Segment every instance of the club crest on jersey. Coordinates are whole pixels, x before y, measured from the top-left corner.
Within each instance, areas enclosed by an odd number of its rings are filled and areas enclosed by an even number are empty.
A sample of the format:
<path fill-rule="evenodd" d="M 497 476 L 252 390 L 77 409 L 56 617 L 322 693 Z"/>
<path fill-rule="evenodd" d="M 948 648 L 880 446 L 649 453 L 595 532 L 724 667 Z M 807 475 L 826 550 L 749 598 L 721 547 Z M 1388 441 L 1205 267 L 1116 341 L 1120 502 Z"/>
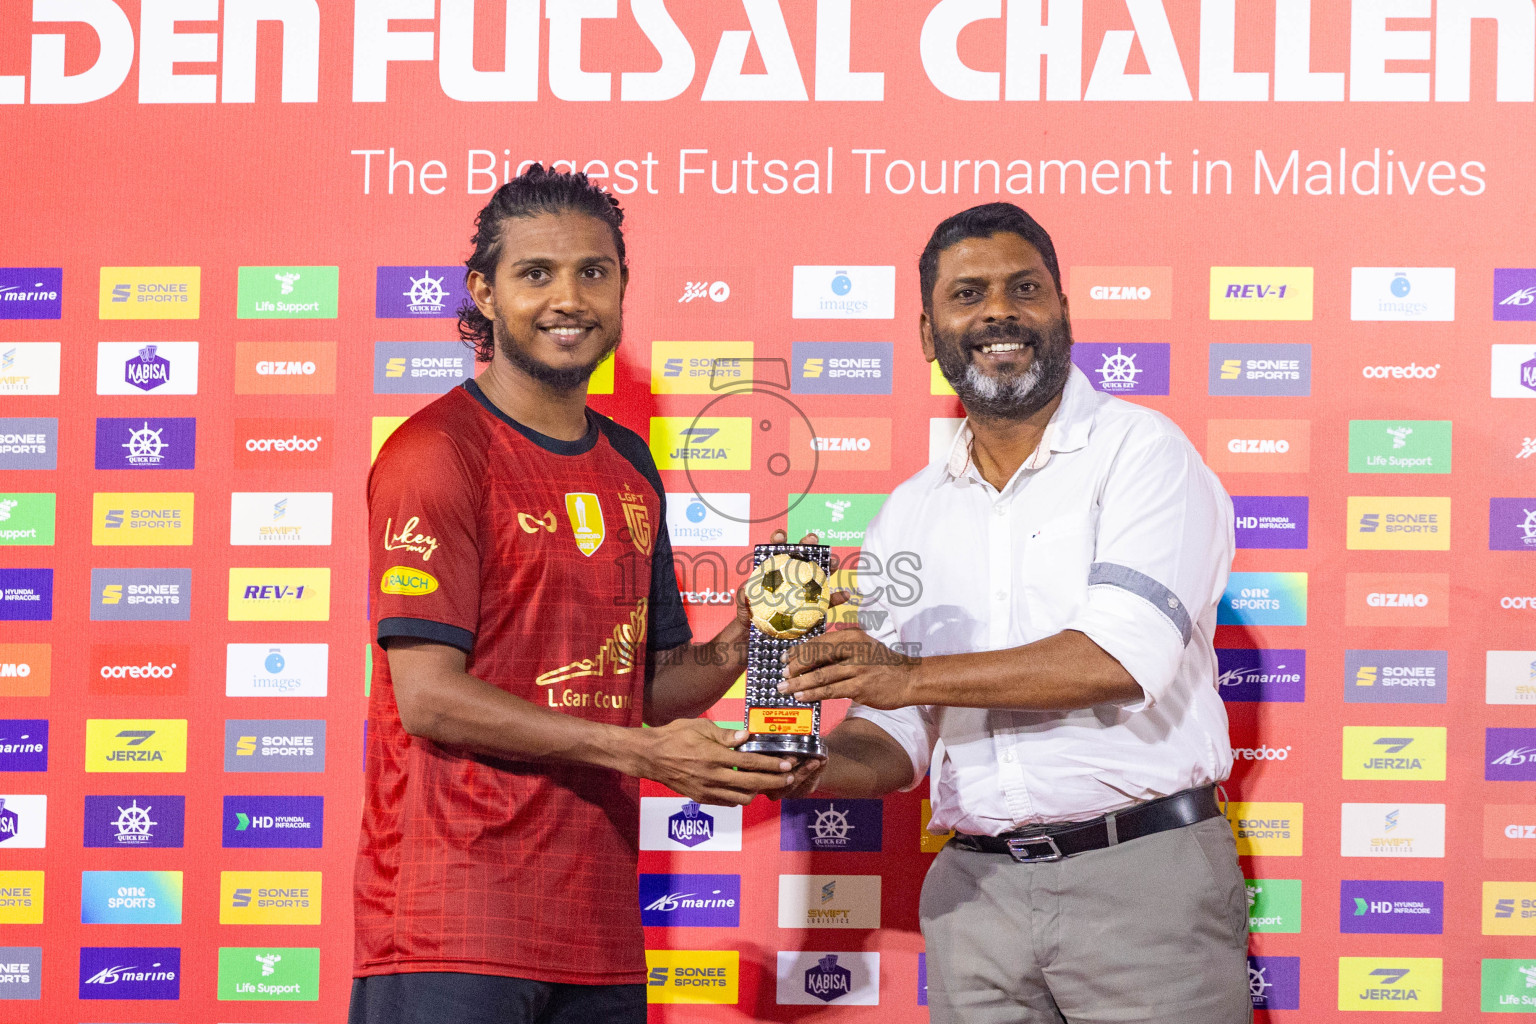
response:
<path fill-rule="evenodd" d="M 649 556 L 652 550 L 653 534 L 648 510 L 640 496 L 629 491 L 627 487 L 618 495 L 630 535 L 636 549 L 643 555 Z"/>
<path fill-rule="evenodd" d="M 598 496 L 592 493 L 566 493 L 565 498 L 566 508 L 578 549 L 589 558 L 601 545 L 605 538 L 605 529 L 603 516 Z"/>

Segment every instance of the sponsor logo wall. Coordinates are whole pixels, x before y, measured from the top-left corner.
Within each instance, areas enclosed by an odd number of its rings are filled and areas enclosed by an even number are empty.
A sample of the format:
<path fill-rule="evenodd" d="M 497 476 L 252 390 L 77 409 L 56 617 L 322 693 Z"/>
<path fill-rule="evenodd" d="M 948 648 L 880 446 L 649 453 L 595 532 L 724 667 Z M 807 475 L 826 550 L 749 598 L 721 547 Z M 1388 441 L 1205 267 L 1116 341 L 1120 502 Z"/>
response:
<path fill-rule="evenodd" d="M 156 4 L 122 6 L 121 39 L 23 7 L 0 19 L 0 101 L 26 145 L 11 162 L 0 296 L 0 946 L 0 1000 L 18 1001 L 6 1020 L 340 1020 L 350 979 L 350 890 L 364 758 L 369 643 L 363 503 L 372 456 L 405 418 L 482 370 L 456 333 L 472 214 L 526 160 L 586 168 L 625 204 L 630 271 L 622 347 L 593 374 L 590 405 L 645 438 L 660 471 L 678 580 L 696 635 L 713 636 L 729 615 L 754 543 L 778 527 L 832 544 L 841 582 L 911 599 L 925 568 L 899 557 L 878 565 L 860 547 L 894 486 L 950 450 L 963 414 L 943 373 L 920 354 L 918 252 L 939 218 L 982 201 L 1018 201 L 1053 233 L 1075 341 L 1072 360 L 1094 391 L 1168 415 L 1232 494 L 1236 556 L 1211 627 L 1234 764 L 1224 803 L 1246 880 L 1255 1020 L 1353 1020 L 1355 1012 L 1536 1013 L 1536 402 L 1536 256 L 1524 218 L 1531 169 L 1528 5 L 1311 5 L 1309 64 L 1244 9 L 1227 83 L 1196 4 L 1086 5 L 1080 89 L 1058 49 L 1046 54 L 1042 103 L 1024 4 L 753 3 L 667 6 L 680 29 L 658 70 L 638 4 L 588 18 L 586 51 L 550 57 L 536 32 L 527 102 L 505 102 L 512 78 L 446 11 L 380 31 L 432 33 L 425 60 L 393 59 L 356 73 L 371 102 L 352 105 L 347 13 L 316 4 L 326 30 L 314 59 L 290 3 L 248 61 L 237 12 L 175 31 L 219 61 L 157 68 Z M 925 870 L 948 837 L 928 833 L 929 783 L 906 794 L 711 807 L 641 784 L 639 889 L 653 1021 L 926 1019 L 926 966 L 914 908 Z M 394 524 L 405 556 L 383 585 L 414 593 L 442 580 L 414 547 L 432 526 Z M 565 530 L 584 504 L 525 511 L 529 535 Z M 1357 103 L 1382 85 L 1423 90 L 1427 107 Z M 745 718 L 739 686 L 706 714 L 724 724 Z M 427 66 L 456 47 L 477 54 L 468 72 Z M 879 630 L 882 613 L 850 605 L 839 620 Z M 569 134 L 560 111 L 580 97 L 584 132 Z M 1117 78 L 1109 41 L 1136 35 Z M 1246 88 L 1247 104 L 1204 102 Z"/>

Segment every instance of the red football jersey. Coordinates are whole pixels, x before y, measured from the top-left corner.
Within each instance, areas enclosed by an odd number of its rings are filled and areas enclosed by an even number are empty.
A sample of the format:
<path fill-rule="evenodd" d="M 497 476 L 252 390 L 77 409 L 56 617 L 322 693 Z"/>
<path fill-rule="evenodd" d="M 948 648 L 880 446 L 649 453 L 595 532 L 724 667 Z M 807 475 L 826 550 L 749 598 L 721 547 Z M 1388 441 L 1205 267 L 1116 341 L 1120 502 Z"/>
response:
<path fill-rule="evenodd" d="M 471 380 L 410 417 L 382 447 L 368 480 L 372 616 L 377 644 L 411 636 L 464 649 L 469 674 L 531 702 L 579 717 L 631 727 L 642 724 L 646 646 L 659 651 L 691 640 L 674 574 L 660 478 L 640 436 L 589 410 L 589 433 L 573 443 L 544 436 L 506 417 Z M 355 976 L 446 970 L 562 983 L 641 984 L 645 971 L 637 886 L 638 780 L 591 766 L 506 761 L 446 748 L 407 734 L 400 723 L 386 654 L 376 647 L 369 707 L 364 812 L 355 881 Z"/>

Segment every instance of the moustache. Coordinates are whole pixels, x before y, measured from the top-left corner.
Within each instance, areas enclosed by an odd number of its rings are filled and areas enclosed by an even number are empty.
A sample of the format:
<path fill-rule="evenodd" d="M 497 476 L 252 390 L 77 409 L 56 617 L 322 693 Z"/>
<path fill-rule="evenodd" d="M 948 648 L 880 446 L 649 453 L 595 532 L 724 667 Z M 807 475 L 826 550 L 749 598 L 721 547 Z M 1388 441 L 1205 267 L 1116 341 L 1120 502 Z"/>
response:
<path fill-rule="evenodd" d="M 969 348 L 975 348 L 1004 341 L 1018 341 L 1038 348 L 1045 339 L 1045 332 L 1024 325 L 1016 321 L 997 321 L 967 330 L 961 341 Z"/>

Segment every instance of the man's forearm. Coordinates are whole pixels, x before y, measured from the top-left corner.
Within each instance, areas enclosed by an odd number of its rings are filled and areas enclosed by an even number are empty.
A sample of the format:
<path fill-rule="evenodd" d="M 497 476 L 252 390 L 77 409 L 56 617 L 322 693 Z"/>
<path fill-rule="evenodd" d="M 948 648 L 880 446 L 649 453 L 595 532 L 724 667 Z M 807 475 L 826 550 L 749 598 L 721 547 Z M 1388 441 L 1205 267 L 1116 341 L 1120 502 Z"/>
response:
<path fill-rule="evenodd" d="M 848 718 L 823 738 L 828 750 L 828 759 L 818 778 L 816 794 L 853 798 L 878 797 L 910 785 L 913 780 L 913 763 L 903 748 L 884 730 L 864 719 Z"/>
<path fill-rule="evenodd" d="M 905 704 L 1043 711 L 1068 711 L 1109 703 L 1127 703 L 1140 700 L 1143 692 L 1129 672 L 1085 634 L 1069 630 L 1023 646 L 1006 650 L 927 657 L 915 669 Z"/>
<path fill-rule="evenodd" d="M 745 670 L 748 629 L 734 618 L 713 640 L 702 644 L 687 644 L 655 654 L 648 681 L 645 720 L 650 725 L 659 725 L 680 718 L 698 717 L 714 705 Z"/>

